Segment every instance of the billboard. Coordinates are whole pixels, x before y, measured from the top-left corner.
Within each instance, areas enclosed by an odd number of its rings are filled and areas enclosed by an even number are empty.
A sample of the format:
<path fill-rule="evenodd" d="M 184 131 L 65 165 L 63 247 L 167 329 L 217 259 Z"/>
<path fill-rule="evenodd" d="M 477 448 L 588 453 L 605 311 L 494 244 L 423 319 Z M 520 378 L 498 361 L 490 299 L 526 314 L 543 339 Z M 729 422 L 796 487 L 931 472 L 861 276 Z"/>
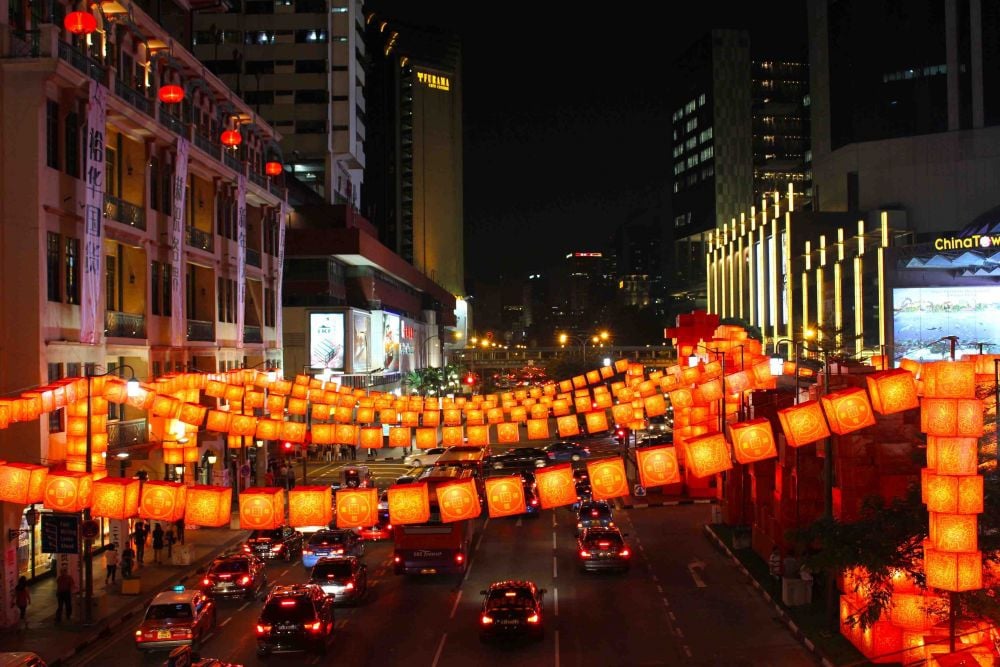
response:
<path fill-rule="evenodd" d="M 950 353 L 950 342 L 940 340 L 946 336 L 958 336 L 956 355 L 978 353 L 978 342 L 1000 341 L 1000 286 L 979 286 L 975 287 L 931 287 L 897 288 L 893 289 L 893 302 L 894 358 L 898 360 L 904 357 L 915 360 L 947 359 Z"/>
<path fill-rule="evenodd" d="M 351 338 L 351 356 L 352 360 L 351 371 L 356 373 L 361 372 L 366 372 L 372 369 L 371 350 L 371 318 L 369 313 L 360 311 L 351 311 L 351 323 L 352 327 Z"/>
<path fill-rule="evenodd" d="M 344 312 L 336 313 L 309 313 L 310 368 L 343 371 L 345 367 L 345 345 Z"/>
<path fill-rule="evenodd" d="M 402 319 L 400 326 L 400 336 L 399 341 L 400 355 L 400 364 L 399 369 L 403 372 L 409 372 L 415 370 L 417 365 L 415 341 L 416 335 L 416 331 L 414 323 L 410 320 Z"/>
<path fill-rule="evenodd" d="M 400 317 L 397 315 L 386 312 L 383 315 L 383 334 L 382 338 L 383 342 L 382 346 L 384 350 L 384 360 L 383 367 L 385 372 L 394 372 L 400 370 Z"/>

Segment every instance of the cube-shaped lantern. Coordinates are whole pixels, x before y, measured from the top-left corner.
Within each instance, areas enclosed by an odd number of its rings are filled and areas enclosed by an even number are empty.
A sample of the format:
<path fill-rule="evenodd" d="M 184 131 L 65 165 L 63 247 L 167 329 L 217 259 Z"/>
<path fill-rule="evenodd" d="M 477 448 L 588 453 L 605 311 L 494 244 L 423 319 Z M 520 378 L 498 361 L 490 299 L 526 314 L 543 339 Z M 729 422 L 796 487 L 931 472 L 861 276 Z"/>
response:
<path fill-rule="evenodd" d="M 178 419 L 182 422 L 191 425 L 200 427 L 204 421 L 208 407 L 190 403 L 182 403 L 180 409 Z"/>
<path fill-rule="evenodd" d="M 604 500 L 624 496 L 629 494 L 628 480 L 622 458 L 615 456 L 595 461 L 588 461 L 586 465 L 592 489 L 592 496 L 594 500 Z"/>
<path fill-rule="evenodd" d="M 766 418 L 763 417 L 749 421 L 730 425 L 729 430 L 735 457 L 739 463 L 744 464 L 752 463 L 776 457 L 777 453 L 776 445 L 770 421 Z"/>
<path fill-rule="evenodd" d="M 549 438 L 548 419 L 527 419 L 527 436 L 529 440 L 544 440 Z"/>
<path fill-rule="evenodd" d="M 307 423 L 302 422 L 285 421 L 281 422 L 280 435 L 280 440 L 301 444 L 305 441 Z"/>
<path fill-rule="evenodd" d="M 640 449 L 636 449 L 637 465 L 642 485 L 647 488 L 677 483 L 682 481 L 675 447 L 667 445 Z"/>
<path fill-rule="evenodd" d="M 258 420 L 255 437 L 262 440 L 277 440 L 280 436 L 282 421 L 271 419 L 263 418 Z"/>
<path fill-rule="evenodd" d="M 956 592 L 982 589 L 982 552 L 966 553 L 948 553 L 937 550 L 926 540 L 924 546 L 924 568 L 926 576 L 926 582 L 929 587 Z"/>
<path fill-rule="evenodd" d="M 148 481 L 142 487 L 138 514 L 142 518 L 156 521 L 173 522 L 184 516 L 185 512 L 187 487 L 179 482 L 155 481 Z"/>
<path fill-rule="evenodd" d="M 984 426 L 983 407 L 982 401 L 978 399 L 957 399 L 925 397 L 920 404 L 921 432 L 934 436 L 967 437 L 978 437 L 982 435 Z"/>
<path fill-rule="evenodd" d="M 505 422 L 497 424 L 497 441 L 501 444 L 508 444 L 517 443 L 520 439 L 519 430 L 519 426 L 517 422 Z"/>
<path fill-rule="evenodd" d="M 933 512 L 929 512 L 929 536 L 931 545 L 938 551 L 952 553 L 976 553 L 978 549 L 978 516 L 974 514 L 949 514 Z"/>
<path fill-rule="evenodd" d="M 485 447 L 490 444 L 490 429 L 489 425 L 484 424 L 482 425 L 472 425 L 466 427 L 467 444 L 471 446 L 480 446 Z"/>
<path fill-rule="evenodd" d="M 844 435 L 875 424 L 874 415 L 866 393 L 863 389 L 855 387 L 833 392 L 822 397 L 821 403 L 831 431 L 839 435 Z"/>
<path fill-rule="evenodd" d="M 422 425 L 425 427 L 437 427 L 441 422 L 441 411 L 437 410 L 424 410 L 421 417 Z"/>
<path fill-rule="evenodd" d="M 44 483 L 49 471 L 47 467 L 28 463 L 10 462 L 0 465 L 0 501 L 23 505 L 42 502 L 44 498 Z"/>
<path fill-rule="evenodd" d="M 574 414 L 568 414 L 570 415 L 561 416 L 556 418 L 559 437 L 562 438 L 567 438 L 579 435 L 580 432 L 578 416 Z"/>
<path fill-rule="evenodd" d="M 413 410 L 403 410 L 400 415 L 400 423 L 402 426 L 415 427 L 420 427 L 420 421 L 421 411 Z"/>
<path fill-rule="evenodd" d="M 443 410 L 443 425 L 450 426 L 460 425 L 462 422 L 462 414 L 461 410 L 453 408 Z"/>
<path fill-rule="evenodd" d="M 360 434 L 360 447 L 364 449 L 379 449 L 383 447 L 383 434 L 381 426 L 365 426 L 359 428 Z"/>
<path fill-rule="evenodd" d="M 196 485 L 188 488 L 184 515 L 185 523 L 205 527 L 221 527 L 230 525 L 231 519 L 232 489 L 228 487 L 205 485 Z"/>
<path fill-rule="evenodd" d="M 606 412 L 603 410 L 592 412 L 588 412 L 585 416 L 587 431 L 590 434 L 603 432 L 608 430 L 609 426 Z"/>
<path fill-rule="evenodd" d="M 788 446 L 793 447 L 800 447 L 830 436 L 829 430 L 820 405 L 818 401 L 807 401 L 798 405 L 777 411 L 779 422 L 785 435 Z"/>
<path fill-rule="evenodd" d="M 438 436 L 437 429 L 432 427 L 422 427 L 416 429 L 416 447 L 419 449 L 426 449 L 433 448 L 438 446 Z"/>
<path fill-rule="evenodd" d="M 49 472 L 43 482 L 43 503 L 46 508 L 57 512 L 74 513 L 79 512 L 90 506 L 92 497 L 92 477 L 90 473 L 66 470 Z"/>
<path fill-rule="evenodd" d="M 487 479 L 485 483 L 485 489 L 488 513 L 491 518 L 498 518 L 526 513 L 526 504 L 523 481 L 519 475 L 514 476 L 492 477 Z"/>
<path fill-rule="evenodd" d="M 257 418 L 252 416 L 234 414 L 231 418 L 229 432 L 230 435 L 239 436 L 254 436 L 256 432 Z"/>
<path fill-rule="evenodd" d="M 430 509 L 428 485 L 424 483 L 413 483 L 409 484 L 395 484 L 389 487 L 388 492 L 389 518 L 392 525 L 415 524 L 426 523 L 430 516 Z"/>
<path fill-rule="evenodd" d="M 384 408 L 379 411 L 379 421 L 383 424 L 398 424 L 398 412 L 393 408 Z"/>
<path fill-rule="evenodd" d="M 360 488 L 358 489 L 341 489 L 336 492 L 336 515 L 337 527 L 345 529 L 372 526 L 378 524 L 378 488 Z"/>
<path fill-rule="evenodd" d="M 412 439 L 411 429 L 408 427 L 390 427 L 389 432 L 389 447 L 403 447 L 407 448 L 411 447 Z"/>
<path fill-rule="evenodd" d="M 369 424 L 375 422 L 375 412 L 373 407 L 369 406 L 367 407 L 358 407 L 356 415 L 356 421 L 360 424 Z"/>
<path fill-rule="evenodd" d="M 313 423 L 310 431 L 312 443 L 318 445 L 326 445 L 333 444 L 335 435 L 335 427 L 331 424 L 325 424 Z"/>
<path fill-rule="evenodd" d="M 900 369 L 876 373 L 867 377 L 867 384 L 872 406 L 879 413 L 885 415 L 893 414 L 918 407 L 919 404 L 915 379 L 911 372 Z"/>
<path fill-rule="evenodd" d="M 556 399 L 552 401 L 551 407 L 553 416 L 558 417 L 569 415 L 571 410 L 569 401 L 565 399 Z"/>
<path fill-rule="evenodd" d="M 138 479 L 106 477 L 93 483 L 91 515 L 111 519 L 124 520 L 135 516 L 138 511 L 140 481 Z"/>
<path fill-rule="evenodd" d="M 511 408 L 510 413 L 510 421 L 520 423 L 525 423 L 527 420 L 527 409 L 522 406 L 519 406 Z"/>
<path fill-rule="evenodd" d="M 504 421 L 504 412 L 502 408 L 498 407 L 493 407 L 486 410 L 487 419 L 487 423 L 492 424 L 496 424 L 500 423 Z"/>
<path fill-rule="evenodd" d="M 721 380 L 717 378 L 700 384 L 696 388 L 700 395 L 703 402 L 710 402 L 722 399 L 724 395 L 723 390 L 723 385 Z"/>
<path fill-rule="evenodd" d="M 316 526 L 328 527 L 333 518 L 332 491 L 329 485 L 320 486 L 297 486 L 288 492 L 288 524 L 293 527 Z"/>
<path fill-rule="evenodd" d="M 939 475 L 932 472 L 928 469 L 924 469 L 922 476 L 923 499 L 929 512 L 960 514 L 977 514 L 984 512 L 983 482 L 984 478 L 980 475 Z"/>
<path fill-rule="evenodd" d="M 693 438 L 684 442 L 684 459 L 688 470 L 694 477 L 701 478 L 733 468 L 729 448 L 722 433 L 715 433 Z"/>
<path fill-rule="evenodd" d="M 946 475 L 976 475 L 978 471 L 978 442 L 976 438 L 956 437 L 928 436 L 927 441 L 927 455 L 928 467 L 933 469 L 937 474 Z"/>
<path fill-rule="evenodd" d="M 923 364 L 921 371 L 921 378 L 924 383 L 924 392 L 926 396 L 937 398 L 975 398 L 975 363 L 970 361 L 938 361 Z"/>
<path fill-rule="evenodd" d="M 239 494 L 239 504 L 240 528 L 246 530 L 274 530 L 285 524 L 285 512 L 284 491 L 277 487 L 251 487 Z"/>
<path fill-rule="evenodd" d="M 476 486 L 476 481 L 472 478 L 441 484 L 436 487 L 437 501 L 442 523 L 446 523 L 477 518 L 481 513 L 481 503 Z"/>
<path fill-rule="evenodd" d="M 464 428 L 460 426 L 445 426 L 441 428 L 442 436 L 442 440 L 441 444 L 443 447 L 460 446 L 464 443 Z"/>
<path fill-rule="evenodd" d="M 228 433 L 230 429 L 230 423 L 233 416 L 228 412 L 217 410 L 208 410 L 208 418 L 206 426 L 206 430 L 221 433 Z"/>
<path fill-rule="evenodd" d="M 680 388 L 669 392 L 668 396 L 671 404 L 675 411 L 681 408 L 692 407 L 694 404 L 694 399 L 692 391 L 687 388 Z M 619 400 L 624 401 L 625 399 L 621 396 L 619 396 Z"/>
<path fill-rule="evenodd" d="M 626 403 L 612 406 L 612 417 L 616 425 L 625 425 L 632 421 L 632 415 L 633 409 L 630 403 Z"/>
<path fill-rule="evenodd" d="M 666 414 L 666 400 L 662 394 L 657 394 L 643 399 L 643 405 L 646 415 L 652 417 Z"/>
<path fill-rule="evenodd" d="M 567 463 L 540 468 L 535 471 L 535 475 L 540 503 L 543 509 L 547 509 L 572 504 L 577 501 L 577 497 L 572 470 L 572 465 Z"/>

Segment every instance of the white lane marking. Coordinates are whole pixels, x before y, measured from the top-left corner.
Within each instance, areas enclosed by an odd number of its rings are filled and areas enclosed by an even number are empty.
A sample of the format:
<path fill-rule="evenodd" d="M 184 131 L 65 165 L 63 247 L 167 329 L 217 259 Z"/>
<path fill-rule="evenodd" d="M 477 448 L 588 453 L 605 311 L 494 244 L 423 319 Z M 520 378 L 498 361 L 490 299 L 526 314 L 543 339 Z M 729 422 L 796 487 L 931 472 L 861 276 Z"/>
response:
<path fill-rule="evenodd" d="M 239 607 L 238 611 L 241 611 L 247 608 L 250 604 L 250 602 L 248 601 L 243 604 L 243 605 Z"/>
<path fill-rule="evenodd" d="M 214 632 L 208 634 L 201 638 L 201 643 L 207 642 L 210 638 L 214 636 Z"/>
<path fill-rule="evenodd" d="M 654 582 L 658 583 L 658 578 L 654 573 L 651 577 Z"/>
<path fill-rule="evenodd" d="M 692 658 L 692 652 L 689 646 L 685 645 L 684 644 L 683 649 L 688 658 Z"/>
<path fill-rule="evenodd" d="M 557 559 L 554 555 L 553 558 L 553 579 L 556 579 L 558 575 L 557 566 Z"/>
<path fill-rule="evenodd" d="M 223 627 L 232 620 L 232 617 L 226 617 L 219 625 L 219 627 Z"/>
<path fill-rule="evenodd" d="M 443 650 L 444 645 L 447 637 L 447 633 L 444 633 L 440 641 L 432 663 L 431 667 L 436 667 L 438 663 Z"/>
<path fill-rule="evenodd" d="M 662 599 L 664 606 L 669 608 L 670 605 L 668 599 L 664 596 Z"/>
<path fill-rule="evenodd" d="M 706 563 L 696 559 L 688 564 L 687 568 L 695 584 L 699 588 L 705 588 L 708 586 L 701 577 L 700 573 L 704 570 Z"/>
<path fill-rule="evenodd" d="M 454 619 L 457 610 L 462 594 L 462 590 L 459 590 L 454 603 L 450 614 L 449 619 Z"/>
<path fill-rule="evenodd" d="M 471 572 L 473 564 L 472 558 L 470 558 L 467 565 L 463 579 L 463 584 L 468 578 Z"/>
<path fill-rule="evenodd" d="M 670 619 L 672 622 L 676 622 L 676 617 L 674 613 L 672 612 L 668 612 L 668 615 Z"/>
<path fill-rule="evenodd" d="M 680 627 L 675 627 L 675 632 L 678 637 L 683 638 L 684 638 L 684 635 Z"/>
<path fill-rule="evenodd" d="M 552 546 L 553 550 L 557 550 L 557 536 L 555 532 L 553 532 L 552 539 Z"/>
<path fill-rule="evenodd" d="M 557 629 L 554 633 L 554 647 L 555 659 L 554 663 L 555 667 L 560 667 L 560 653 L 559 636 L 559 632 Z"/>
<path fill-rule="evenodd" d="M 279 577 L 283 577 L 288 574 L 289 570 L 288 568 L 280 573 Z"/>
<path fill-rule="evenodd" d="M 555 512 L 553 510 L 552 519 L 552 525 L 553 527 L 557 527 L 557 521 Z"/>
<path fill-rule="evenodd" d="M 657 591 L 661 594 L 663 594 L 663 589 L 661 585 L 657 585 L 656 587 Z"/>
<path fill-rule="evenodd" d="M 554 587 L 553 589 L 554 607 L 554 614 L 557 618 L 559 615 L 559 607 L 558 588 Z"/>

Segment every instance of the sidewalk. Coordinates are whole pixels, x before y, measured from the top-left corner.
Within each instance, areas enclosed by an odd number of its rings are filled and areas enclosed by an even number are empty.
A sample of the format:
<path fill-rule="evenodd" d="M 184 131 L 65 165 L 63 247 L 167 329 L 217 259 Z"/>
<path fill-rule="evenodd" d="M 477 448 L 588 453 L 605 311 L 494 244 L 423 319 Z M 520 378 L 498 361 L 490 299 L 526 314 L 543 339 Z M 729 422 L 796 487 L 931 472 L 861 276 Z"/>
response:
<path fill-rule="evenodd" d="M 153 550 L 147 546 L 144 565 L 133 571 L 133 578 L 141 581 L 139 595 L 122 595 L 120 572 L 117 584 L 105 585 L 105 571 L 103 554 L 95 554 L 93 566 L 93 624 L 83 625 L 83 598 L 74 592 L 72 619 L 56 625 L 55 614 L 57 608 L 54 577 L 48 577 L 30 586 L 31 602 L 27 615 L 29 625 L 27 630 L 10 628 L 0 631 L 0 651 L 31 651 L 40 655 L 51 667 L 58 666 L 99 638 L 126 621 L 136 623 L 153 597 L 170 586 L 182 583 L 195 572 L 213 559 L 217 553 L 234 547 L 246 538 L 248 531 L 229 528 L 188 528 L 185 532 L 186 545 L 193 547 L 190 565 L 172 565 L 163 550 L 163 564 L 152 564 Z M 233 525 L 238 525 L 238 517 L 234 516 Z"/>

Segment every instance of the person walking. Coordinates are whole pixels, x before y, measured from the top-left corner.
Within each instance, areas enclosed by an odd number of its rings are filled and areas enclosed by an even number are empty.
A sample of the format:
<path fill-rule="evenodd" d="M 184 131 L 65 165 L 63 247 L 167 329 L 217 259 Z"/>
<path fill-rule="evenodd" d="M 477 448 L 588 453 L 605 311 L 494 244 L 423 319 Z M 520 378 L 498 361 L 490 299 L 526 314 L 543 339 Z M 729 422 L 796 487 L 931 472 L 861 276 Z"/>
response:
<path fill-rule="evenodd" d="M 141 520 L 136 523 L 133 534 L 133 538 L 135 543 L 135 547 L 137 562 L 141 564 L 144 562 L 144 555 L 147 533 L 147 525 Z"/>
<path fill-rule="evenodd" d="M 174 530 L 174 526 L 172 525 L 167 528 L 165 537 L 165 541 L 167 548 L 167 559 L 171 561 L 173 556 L 172 550 L 174 545 L 177 541 Z"/>
<path fill-rule="evenodd" d="M 61 622 L 64 609 L 67 621 L 70 620 L 72 612 L 72 595 L 75 584 L 74 580 L 68 571 L 68 567 L 64 565 L 60 570 L 60 574 L 56 580 L 56 592 L 57 602 L 56 623 Z"/>
<path fill-rule="evenodd" d="M 127 579 L 131 578 L 135 559 L 135 552 L 129 543 L 126 543 L 125 547 L 122 551 L 120 561 L 121 572 L 123 579 Z"/>
<path fill-rule="evenodd" d="M 154 552 L 154 563 L 161 563 L 162 552 L 164 545 L 164 533 L 163 529 L 159 523 L 157 523 L 152 534 L 152 544 Z"/>
<path fill-rule="evenodd" d="M 287 471 L 288 467 L 283 462 L 278 470 L 278 478 L 279 482 L 283 488 L 288 489 L 287 480 Z"/>
<path fill-rule="evenodd" d="M 176 532 L 177 542 L 182 545 L 185 543 L 185 521 L 183 517 L 179 518 L 175 524 Z"/>
<path fill-rule="evenodd" d="M 117 543 L 112 543 L 104 554 L 105 565 L 106 569 L 106 579 L 105 584 L 112 583 L 112 584 L 116 583 L 116 578 L 117 570 L 120 560 L 120 555 L 117 549 Z"/>
<path fill-rule="evenodd" d="M 328 446 L 324 448 L 324 460 L 328 463 L 332 462 L 332 447 Z"/>
<path fill-rule="evenodd" d="M 19 611 L 19 622 L 23 623 L 24 630 L 28 628 L 28 622 L 26 616 L 27 608 L 31 602 L 31 597 L 26 576 L 21 576 L 18 581 L 14 589 L 14 594 L 12 602 L 12 606 L 16 606 Z"/>

